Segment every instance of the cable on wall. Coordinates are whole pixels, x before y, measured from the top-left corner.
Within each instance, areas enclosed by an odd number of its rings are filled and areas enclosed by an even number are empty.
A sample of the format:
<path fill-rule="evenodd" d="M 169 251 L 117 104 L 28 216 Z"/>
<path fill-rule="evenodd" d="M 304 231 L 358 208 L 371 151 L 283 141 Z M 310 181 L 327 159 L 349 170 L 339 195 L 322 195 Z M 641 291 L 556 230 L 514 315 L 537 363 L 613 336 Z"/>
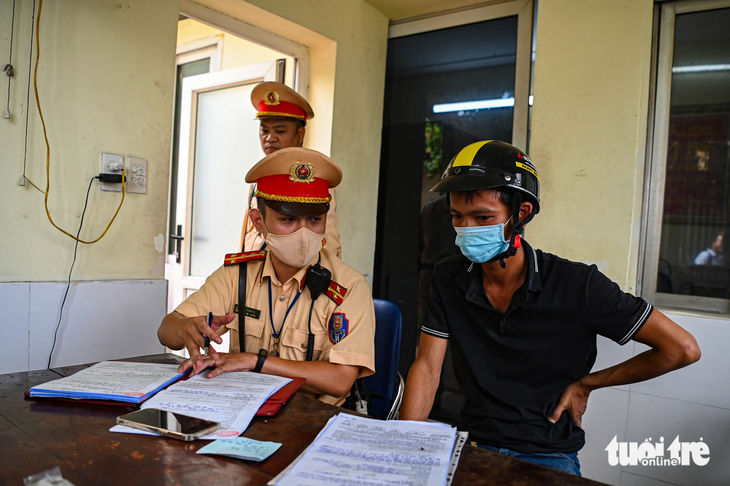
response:
<path fill-rule="evenodd" d="M 56 344 L 58 331 L 62 322 L 63 311 L 70 287 L 72 273 L 76 260 L 78 245 L 80 241 L 78 238 L 82 228 L 85 214 L 87 207 L 90 190 L 94 179 L 99 179 L 99 176 L 94 176 L 89 182 L 87 190 L 85 202 L 81 217 L 79 226 L 76 237 L 72 263 L 69 272 L 67 286 L 62 301 L 57 325 L 54 331 L 54 337 L 51 352 L 50 350 L 47 368 L 50 369 L 53 354 Z"/>
<path fill-rule="evenodd" d="M 9 108 L 10 104 L 11 86 L 11 79 L 14 75 L 14 69 L 12 63 L 13 44 L 14 34 L 15 12 L 16 4 L 16 0 L 13 0 L 13 7 L 11 25 L 10 45 L 9 54 L 9 62 L 4 66 L 3 71 L 7 74 L 8 78 L 7 101 L 5 116 L 6 120 L 10 118 L 10 112 Z"/>
<path fill-rule="evenodd" d="M 27 92 L 25 108 L 26 106 L 25 129 L 24 153 L 23 166 L 23 174 L 20 185 L 25 186 L 26 181 L 28 182 L 41 193 L 45 192 L 41 189 L 28 178 L 26 174 L 27 163 L 28 145 L 29 104 L 32 61 L 34 38 L 36 1 L 34 0 L 33 5 L 31 24 L 31 29 L 29 55 Z"/>
<path fill-rule="evenodd" d="M 47 181 L 45 193 L 45 208 L 46 214 L 50 222 L 56 229 L 78 242 L 85 244 L 93 244 L 99 241 L 105 236 L 118 214 L 122 206 L 125 199 L 126 191 L 125 175 L 124 170 L 121 171 L 122 197 L 119 206 L 106 227 L 98 238 L 90 241 L 82 240 L 63 229 L 54 222 L 49 210 L 48 203 L 50 188 L 50 161 L 51 157 L 50 146 L 48 138 L 47 129 L 42 112 L 37 82 L 37 74 L 40 56 L 40 24 L 43 2 L 43 0 L 40 0 L 39 3 L 35 29 L 36 47 L 36 59 L 33 78 L 34 92 L 43 129 L 44 139 L 46 147 L 46 171 Z"/>

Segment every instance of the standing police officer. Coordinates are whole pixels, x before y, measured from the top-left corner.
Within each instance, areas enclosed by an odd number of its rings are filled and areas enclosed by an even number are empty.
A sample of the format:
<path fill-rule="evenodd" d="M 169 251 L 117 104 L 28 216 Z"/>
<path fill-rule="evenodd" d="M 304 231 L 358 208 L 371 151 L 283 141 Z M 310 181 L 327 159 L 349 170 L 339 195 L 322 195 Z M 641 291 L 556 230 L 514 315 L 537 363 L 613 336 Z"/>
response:
<path fill-rule="evenodd" d="M 252 104 L 257 111 L 256 117 L 260 120 L 259 135 L 260 144 L 265 155 L 269 155 L 278 150 L 291 147 L 303 147 L 307 121 L 314 117 L 314 113 L 309 103 L 298 93 L 282 83 L 274 82 L 265 82 L 259 84 L 252 90 L 251 97 Z M 263 236 L 255 227 L 249 217 L 248 211 L 257 207 L 257 203 L 254 197 L 255 185 L 249 188 L 249 204 L 242 229 L 241 244 L 242 251 L 259 250 L 263 244 Z M 330 208 L 327 220 L 327 229 L 328 239 L 326 247 L 337 256 L 341 258 L 341 242 L 337 224 L 336 205 L 334 190 L 330 190 L 331 197 Z"/>
<path fill-rule="evenodd" d="M 468 430 L 474 445 L 579 475 L 581 471 L 576 452 L 586 444 L 581 422 L 591 391 L 604 387 L 628 384 L 650 379 L 699 360 L 700 349 L 691 335 L 642 299 L 625 293 L 594 266 L 571 262 L 533 248 L 521 238 L 524 226 L 539 212 L 539 177 L 534 164 L 522 151 L 504 142 L 488 141 L 468 145 L 454 158 L 432 191 L 449 192 L 453 227 L 457 232 L 456 242 L 463 254 L 445 259 L 435 266 L 429 305 L 423 323 L 418 356 L 410 369 L 400 416 L 404 420 L 425 420 L 433 403 L 448 339 L 464 354 L 473 383 L 467 403 L 462 410 L 460 428 Z M 597 333 L 623 345 L 633 339 L 652 348 L 608 369 L 591 372 L 596 356 Z"/>
<path fill-rule="evenodd" d="M 202 287 L 164 318 L 158 332 L 161 343 L 173 349 L 188 348 L 191 358 L 180 366 L 180 372 L 192 366 L 194 374 L 212 366 L 209 378 L 231 371 L 250 371 L 307 378 L 303 390 L 311 396 L 335 405 L 343 403 L 355 380 L 374 373 L 374 342 L 375 320 L 371 291 L 363 275 L 343 262 L 324 247 L 327 215 L 330 200 L 329 189 L 340 184 L 342 172 L 334 162 L 319 152 L 302 148 L 288 148 L 273 152 L 248 171 L 245 182 L 257 184 L 258 209 L 251 209 L 251 220 L 266 242 L 266 250 L 226 255 L 224 264 L 210 276 Z M 211 351 L 209 355 L 200 355 L 206 336 L 212 342 L 221 344 L 220 335 L 231 330 L 231 354 Z M 210 311 L 213 315 L 210 327 L 206 317 Z"/>

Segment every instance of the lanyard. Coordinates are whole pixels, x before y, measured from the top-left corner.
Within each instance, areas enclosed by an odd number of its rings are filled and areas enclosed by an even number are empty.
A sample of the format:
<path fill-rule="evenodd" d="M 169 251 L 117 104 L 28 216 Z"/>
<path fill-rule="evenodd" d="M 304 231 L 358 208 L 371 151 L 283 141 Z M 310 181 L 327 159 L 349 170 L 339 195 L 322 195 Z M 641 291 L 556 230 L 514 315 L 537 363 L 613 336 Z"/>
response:
<path fill-rule="evenodd" d="M 269 309 L 269 313 L 272 330 L 272 334 L 274 339 L 274 351 L 272 352 L 272 356 L 279 356 L 279 342 L 280 334 L 283 329 L 286 320 L 291 310 L 299 298 L 302 292 L 301 290 L 299 291 L 288 308 L 284 318 L 278 332 L 277 332 L 273 322 L 273 313 L 271 291 L 271 280 L 269 277 L 268 286 Z"/>

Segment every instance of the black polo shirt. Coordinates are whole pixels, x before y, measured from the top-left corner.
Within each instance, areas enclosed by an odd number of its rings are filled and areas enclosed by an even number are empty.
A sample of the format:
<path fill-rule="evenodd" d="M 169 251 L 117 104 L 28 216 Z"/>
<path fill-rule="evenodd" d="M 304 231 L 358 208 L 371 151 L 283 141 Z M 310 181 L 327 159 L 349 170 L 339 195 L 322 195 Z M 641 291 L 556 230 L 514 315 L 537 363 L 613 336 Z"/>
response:
<path fill-rule="evenodd" d="M 452 340 L 466 359 L 474 384 L 462 412 L 460 429 L 469 431 L 471 440 L 524 453 L 576 452 L 585 445 L 584 431 L 569 419 L 566 411 L 554 426 L 548 420 L 564 390 L 571 384 L 590 372 L 597 354 L 596 335 L 600 334 L 622 345 L 628 342 L 643 325 L 652 311 L 652 306 L 645 301 L 624 292 L 594 266 L 572 262 L 533 248 L 523 240 L 522 244 L 527 264 L 526 282 L 515 293 L 505 315 L 496 310 L 487 299 L 482 280 L 481 265 L 472 263 L 462 255 L 450 257 L 437 264 L 433 276 L 430 299 L 421 331 L 430 335 Z"/>

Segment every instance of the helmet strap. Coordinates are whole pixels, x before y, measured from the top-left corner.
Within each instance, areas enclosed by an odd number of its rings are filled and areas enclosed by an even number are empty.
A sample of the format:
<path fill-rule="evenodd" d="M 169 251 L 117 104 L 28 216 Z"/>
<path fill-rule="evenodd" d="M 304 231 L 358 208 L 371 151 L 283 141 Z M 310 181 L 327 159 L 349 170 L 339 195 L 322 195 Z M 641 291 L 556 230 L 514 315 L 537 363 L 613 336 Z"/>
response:
<path fill-rule="evenodd" d="M 512 201 L 512 218 L 514 222 L 512 229 L 512 233 L 510 238 L 509 247 L 505 251 L 491 259 L 490 261 L 499 260 L 501 268 L 506 268 L 505 259 L 516 255 L 517 249 L 521 247 L 521 237 L 524 231 L 524 225 L 530 222 L 534 216 L 534 210 L 522 220 L 519 219 L 520 210 L 523 200 L 522 194 L 514 191 Z"/>

